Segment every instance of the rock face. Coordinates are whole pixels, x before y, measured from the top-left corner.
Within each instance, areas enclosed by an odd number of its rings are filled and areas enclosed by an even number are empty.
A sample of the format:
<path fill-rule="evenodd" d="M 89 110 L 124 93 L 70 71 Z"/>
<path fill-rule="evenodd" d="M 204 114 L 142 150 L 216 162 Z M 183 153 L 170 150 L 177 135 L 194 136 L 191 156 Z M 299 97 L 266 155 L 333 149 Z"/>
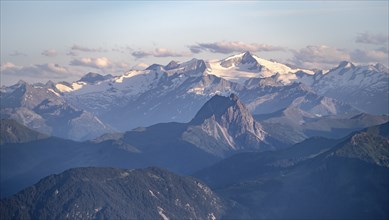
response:
<path fill-rule="evenodd" d="M 154 168 L 131 170 L 108 168 L 79 168 L 69 170 L 57 175 L 52 175 L 43 179 L 36 184 L 11 197 L 1 200 L 0 211 L 1 219 L 211 219 L 220 218 L 222 213 L 222 203 L 219 197 L 212 192 L 205 184 L 191 177 L 181 177 L 162 169 Z"/>
<path fill-rule="evenodd" d="M 267 146 L 265 139 L 266 134 L 262 129 L 261 125 L 257 122 L 254 119 L 248 110 L 235 94 L 232 94 L 228 97 L 216 95 L 207 102 L 203 106 L 189 124 L 190 124 L 189 131 L 193 131 L 199 129 L 210 136 L 217 140 L 219 140 L 226 144 L 230 149 L 238 151 L 241 150 L 245 151 L 250 150 L 264 150 Z M 191 132 L 192 138 L 191 142 L 195 142 L 193 139 L 193 132 Z M 202 146 L 198 142 L 196 146 Z M 188 133 L 185 137 L 190 138 Z M 215 150 L 214 146 L 211 150 Z"/>

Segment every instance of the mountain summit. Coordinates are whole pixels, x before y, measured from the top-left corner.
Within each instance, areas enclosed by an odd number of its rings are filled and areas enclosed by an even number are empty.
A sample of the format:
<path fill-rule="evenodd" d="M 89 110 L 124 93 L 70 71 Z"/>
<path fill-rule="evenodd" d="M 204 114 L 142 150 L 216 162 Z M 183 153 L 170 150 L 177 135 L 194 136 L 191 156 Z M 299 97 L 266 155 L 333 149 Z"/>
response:
<path fill-rule="evenodd" d="M 109 79 L 114 77 L 110 74 L 104 75 L 104 76 L 100 74 L 96 73 L 89 72 L 89 73 L 83 76 L 79 81 L 80 82 L 84 82 L 92 84 Z"/>
<path fill-rule="evenodd" d="M 216 140 L 225 144 L 224 147 L 229 145 L 230 149 L 223 149 L 230 151 L 241 151 L 266 149 L 267 145 L 265 139 L 266 134 L 263 130 L 261 125 L 257 122 L 254 119 L 246 107 L 235 94 L 232 94 L 228 97 L 216 95 L 206 102 L 189 124 L 192 125 L 189 130 L 192 131 L 200 130 Z M 192 137 L 197 137 L 192 135 L 190 142 L 196 142 Z M 197 146 L 202 146 L 202 144 L 196 143 Z M 214 146 L 212 150 L 216 150 Z M 200 139 L 196 141 L 201 141 Z"/>
<path fill-rule="evenodd" d="M 249 51 L 248 51 L 244 53 L 240 62 L 243 64 L 249 63 L 253 63 L 257 62 L 255 58 L 253 57 Z"/>

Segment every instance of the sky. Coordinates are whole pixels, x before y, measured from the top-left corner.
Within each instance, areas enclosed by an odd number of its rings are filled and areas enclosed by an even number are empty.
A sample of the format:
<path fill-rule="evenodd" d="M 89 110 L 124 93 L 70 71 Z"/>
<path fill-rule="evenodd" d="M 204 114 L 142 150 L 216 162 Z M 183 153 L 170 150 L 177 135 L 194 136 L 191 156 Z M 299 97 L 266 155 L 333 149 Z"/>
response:
<path fill-rule="evenodd" d="M 222 59 L 234 54 L 250 51 L 260 57 L 311 69 L 327 69 L 335 67 L 341 61 L 346 60 L 360 65 L 380 63 L 388 66 L 388 49 L 389 5 L 388 1 L 163 1 L 1 1 L 1 35 L 1 63 L 1 85 L 10 85 L 22 80 L 29 82 L 64 81 L 74 81 L 89 72 L 118 75 L 132 69 L 142 69 L 154 63 L 167 64 L 170 60 L 185 61 L 193 58 L 206 59 Z"/>

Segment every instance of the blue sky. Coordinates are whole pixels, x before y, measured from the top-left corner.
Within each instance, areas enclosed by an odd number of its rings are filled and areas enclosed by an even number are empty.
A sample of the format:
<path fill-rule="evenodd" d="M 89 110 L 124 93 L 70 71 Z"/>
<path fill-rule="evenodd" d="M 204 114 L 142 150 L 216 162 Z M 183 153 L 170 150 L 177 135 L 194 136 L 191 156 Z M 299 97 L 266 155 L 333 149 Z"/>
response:
<path fill-rule="evenodd" d="M 388 1 L 347 1 L 343 2 L 333 1 L 278 1 L 274 2 L 208 1 L 195 2 L 163 1 L 83 1 L 1 1 L 1 85 L 9 85 L 21 79 L 32 82 L 52 80 L 57 81 L 78 79 L 82 75 L 90 71 L 101 73 L 121 74 L 135 66 L 142 67 L 146 64 L 159 63 L 165 64 L 171 60 L 185 61 L 194 57 L 206 59 L 220 59 L 247 50 L 267 59 L 273 59 L 307 68 L 331 68 L 344 59 L 360 64 L 374 63 L 378 62 L 388 65 Z"/>

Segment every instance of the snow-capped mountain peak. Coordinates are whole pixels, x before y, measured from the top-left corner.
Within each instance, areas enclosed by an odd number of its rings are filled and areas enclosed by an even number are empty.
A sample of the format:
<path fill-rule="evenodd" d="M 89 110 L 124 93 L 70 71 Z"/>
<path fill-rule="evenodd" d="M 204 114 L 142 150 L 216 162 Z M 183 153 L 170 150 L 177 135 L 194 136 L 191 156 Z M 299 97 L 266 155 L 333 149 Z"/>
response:
<path fill-rule="evenodd" d="M 246 53 L 237 54 L 221 60 L 217 60 L 209 61 L 208 65 L 210 69 L 208 73 L 235 82 L 242 84 L 247 80 L 251 78 L 264 78 L 273 76 L 278 74 L 277 80 L 284 84 L 288 84 L 292 82 L 297 79 L 296 73 L 298 72 L 302 74 L 313 75 L 314 73 L 313 71 L 296 68 L 292 68 L 284 64 L 274 61 L 270 61 L 259 57 L 249 52 L 244 52 Z"/>
<path fill-rule="evenodd" d="M 249 51 L 248 51 L 244 53 L 240 62 L 243 64 L 250 63 L 254 63 L 258 61 L 253 57 Z"/>
<path fill-rule="evenodd" d="M 388 67 L 387 67 L 384 65 L 380 63 L 376 63 L 378 64 L 374 65 L 374 67 L 377 71 L 382 72 L 388 74 L 389 74 L 389 70 Z"/>
<path fill-rule="evenodd" d="M 355 68 L 355 65 L 352 63 L 348 61 L 343 61 L 334 69 L 339 69 L 343 68 L 341 69 L 350 68 Z"/>

